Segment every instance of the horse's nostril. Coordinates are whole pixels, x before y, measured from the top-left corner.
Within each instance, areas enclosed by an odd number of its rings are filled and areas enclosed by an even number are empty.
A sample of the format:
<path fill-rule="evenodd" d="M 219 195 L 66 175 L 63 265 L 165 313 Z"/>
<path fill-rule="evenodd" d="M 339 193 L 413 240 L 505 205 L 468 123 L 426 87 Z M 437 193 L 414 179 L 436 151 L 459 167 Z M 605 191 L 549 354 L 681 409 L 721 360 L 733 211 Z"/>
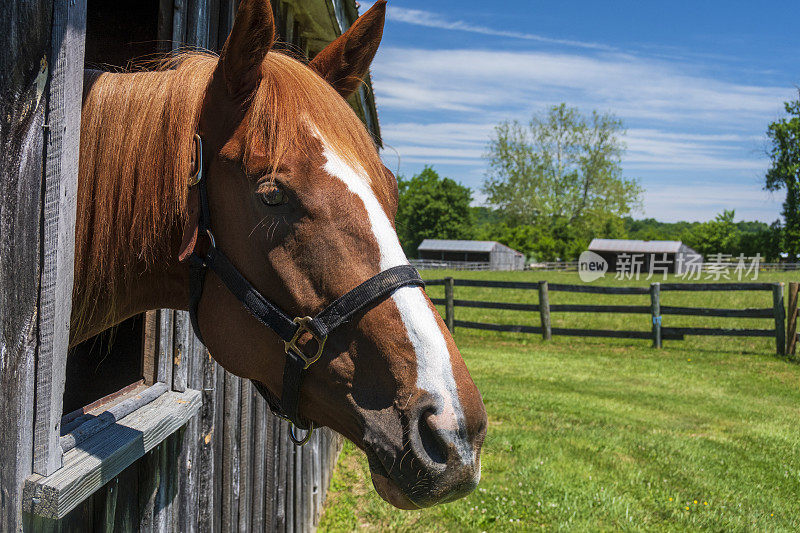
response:
<path fill-rule="evenodd" d="M 434 463 L 447 464 L 447 445 L 434 428 L 435 415 L 430 411 L 423 414 L 418 420 L 418 432 L 421 444 L 426 456 Z"/>

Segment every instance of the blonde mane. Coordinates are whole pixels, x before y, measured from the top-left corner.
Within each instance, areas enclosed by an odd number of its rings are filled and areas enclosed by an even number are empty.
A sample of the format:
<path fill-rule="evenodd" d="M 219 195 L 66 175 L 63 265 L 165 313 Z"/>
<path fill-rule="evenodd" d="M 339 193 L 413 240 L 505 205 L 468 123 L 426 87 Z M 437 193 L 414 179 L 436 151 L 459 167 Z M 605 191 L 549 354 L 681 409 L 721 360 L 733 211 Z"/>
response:
<path fill-rule="evenodd" d="M 187 185 L 190 172 L 193 143 L 206 90 L 219 59 L 211 54 L 186 53 L 162 63 L 157 70 L 125 73 L 98 73 L 87 77 L 82 111 L 73 318 L 73 326 L 87 320 L 94 313 L 97 300 L 102 294 L 140 274 L 143 267 L 163 261 L 165 265 L 175 261 L 166 234 L 183 223 L 186 210 Z M 262 82 L 250 101 L 245 120 L 245 152 L 242 156 L 245 167 L 250 154 L 257 151 L 276 164 L 291 150 L 308 150 L 312 145 L 308 121 L 355 168 L 361 168 L 373 181 L 372 185 L 379 197 L 386 198 L 390 185 L 383 177 L 383 168 L 371 137 L 350 107 L 325 81 L 304 64 L 283 54 L 270 51 L 262 66 Z"/>

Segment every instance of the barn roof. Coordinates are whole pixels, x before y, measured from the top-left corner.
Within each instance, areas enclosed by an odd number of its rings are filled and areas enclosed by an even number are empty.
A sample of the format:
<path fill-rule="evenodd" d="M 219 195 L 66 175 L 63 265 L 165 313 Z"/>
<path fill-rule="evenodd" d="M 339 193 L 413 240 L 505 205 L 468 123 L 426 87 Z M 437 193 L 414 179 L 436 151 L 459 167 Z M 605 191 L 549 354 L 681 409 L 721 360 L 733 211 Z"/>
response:
<path fill-rule="evenodd" d="M 676 253 L 680 251 L 683 244 L 681 241 L 654 241 L 638 240 L 616 239 L 593 239 L 590 244 L 588 250 L 596 252 L 621 252 L 644 253 Z M 684 251 L 694 251 L 689 248 L 684 246 Z"/>
<path fill-rule="evenodd" d="M 497 249 L 504 253 L 511 252 L 522 255 L 521 253 L 495 241 L 457 240 L 425 239 L 418 247 L 418 251 L 442 251 L 465 252 L 491 252 Z"/>

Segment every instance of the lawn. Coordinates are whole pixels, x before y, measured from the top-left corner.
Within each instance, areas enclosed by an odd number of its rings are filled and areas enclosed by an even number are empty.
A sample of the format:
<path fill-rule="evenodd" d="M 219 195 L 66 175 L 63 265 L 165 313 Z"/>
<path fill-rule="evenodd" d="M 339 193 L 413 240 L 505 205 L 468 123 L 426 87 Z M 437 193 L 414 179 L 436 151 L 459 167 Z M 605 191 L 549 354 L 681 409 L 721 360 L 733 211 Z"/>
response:
<path fill-rule="evenodd" d="M 414 531 L 631 530 L 727 530 L 800 531 L 800 431 L 800 364 L 774 356 L 774 341 L 766 339 L 691 338 L 684 341 L 666 341 L 664 350 L 651 349 L 647 340 L 557 338 L 545 343 L 538 336 L 457 329 L 456 340 L 485 401 L 489 417 L 489 430 L 483 450 L 483 476 L 478 490 L 463 500 L 421 511 L 401 512 L 384 503 L 372 490 L 365 459 L 354 446 L 347 444 L 336 468 L 320 531 L 380 530 Z M 724 307 L 770 307 L 770 293 L 674 293 L 664 295 L 665 305 Z M 649 329 L 648 315 L 563 315 L 553 315 L 554 326 Z M 537 314 L 456 308 L 457 318 L 503 323 L 538 323 Z M 575 273 L 455 273 L 461 277 L 578 283 Z M 518 291 L 456 287 L 456 298 L 536 302 L 535 296 Z M 551 294 L 551 303 L 618 303 L 644 304 L 647 297 L 586 295 L 561 293 Z M 771 327 L 769 320 L 671 317 L 672 325 L 730 325 L 736 327 Z M 792 274 L 775 274 L 758 281 L 793 280 Z M 442 273 L 425 273 L 427 278 L 439 277 Z M 428 289 L 435 296 L 441 286 Z"/>

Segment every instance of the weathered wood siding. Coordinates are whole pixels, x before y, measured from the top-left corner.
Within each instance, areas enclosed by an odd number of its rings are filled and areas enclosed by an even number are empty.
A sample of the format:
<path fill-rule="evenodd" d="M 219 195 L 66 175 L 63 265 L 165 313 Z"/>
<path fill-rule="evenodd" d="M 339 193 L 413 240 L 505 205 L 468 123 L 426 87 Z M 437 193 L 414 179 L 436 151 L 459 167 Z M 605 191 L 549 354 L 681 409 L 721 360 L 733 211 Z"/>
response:
<path fill-rule="evenodd" d="M 0 7 L 0 163 L 0 302 L 0 531 L 15 531 L 21 527 L 21 497 L 24 480 L 32 471 L 34 382 L 35 359 L 38 346 L 39 303 L 41 278 L 41 224 L 45 110 L 51 39 L 52 0 L 32 0 L 28 2 L 1 2 Z"/>
<path fill-rule="evenodd" d="M 223 371 L 194 336 L 186 313 L 162 309 L 153 319 L 150 339 L 159 355 L 155 378 L 177 391 L 200 390 L 203 403 L 197 416 L 103 486 L 60 521 L 23 514 L 21 500 L 24 481 L 34 470 L 46 475 L 59 467 L 58 434 L 45 431 L 48 425 L 59 423 L 59 396 L 63 390 L 62 348 L 66 341 L 71 273 L 71 242 L 62 242 L 74 224 L 74 176 L 77 160 L 75 129 L 80 104 L 73 65 L 83 54 L 80 36 L 85 24 L 82 0 L 34 0 L 27 2 L 4 2 L 0 8 L 0 143 L 4 146 L 0 159 L 0 429 L 0 531 L 242 531 L 310 531 L 316 526 L 341 442 L 339 436 L 327 430 L 318 431 L 305 448 L 296 448 L 288 438 L 288 424 L 274 417 L 250 383 Z M 220 49 L 232 25 L 237 0 L 160 0 L 159 37 L 163 51 L 187 46 Z M 304 49 L 306 44 L 289 3 L 275 1 L 279 27 L 285 39 Z M 37 369 L 37 358 L 44 345 L 51 355 Z"/>

